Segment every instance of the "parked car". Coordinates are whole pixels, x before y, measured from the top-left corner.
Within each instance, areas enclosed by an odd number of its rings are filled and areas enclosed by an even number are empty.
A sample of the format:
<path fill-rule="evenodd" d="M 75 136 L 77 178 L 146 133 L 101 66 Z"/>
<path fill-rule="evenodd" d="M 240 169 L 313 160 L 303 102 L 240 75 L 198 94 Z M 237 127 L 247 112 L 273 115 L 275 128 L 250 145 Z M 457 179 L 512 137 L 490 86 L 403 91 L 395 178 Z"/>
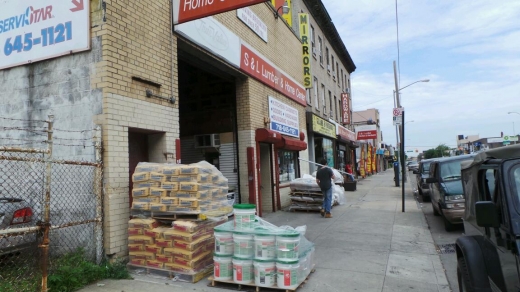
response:
<path fill-rule="evenodd" d="M 438 158 L 430 164 L 430 176 L 425 182 L 430 184 L 430 196 L 434 215 L 438 216 L 442 216 L 444 222 L 445 230 L 450 231 L 454 230 L 456 224 L 463 224 L 462 219 L 464 212 L 465 201 L 462 188 L 461 175 L 461 163 L 467 161 L 471 161 L 475 155 L 463 155 L 443 158 Z"/>
<path fill-rule="evenodd" d="M 457 271 L 459 291 L 519 291 L 520 283 L 520 273 L 518 266 L 520 259 L 520 241 L 520 185 L 520 145 L 515 145 L 490 150 L 477 154 L 473 162 L 463 166 L 462 173 L 463 187 L 466 198 L 466 205 L 464 219 L 465 234 L 456 239 Z"/>
<path fill-rule="evenodd" d="M 430 201 L 430 184 L 426 183 L 426 180 L 429 176 L 430 164 L 435 160 L 433 159 L 427 159 L 419 161 L 418 169 L 413 171 L 413 173 L 417 175 L 416 176 L 417 189 L 419 193 L 422 197 L 424 202 L 425 201 Z"/>
<path fill-rule="evenodd" d="M 418 170 L 416 169 L 418 169 L 418 165 L 420 165 L 416 162 L 411 162 L 413 163 L 408 164 L 408 171 Z"/>
<path fill-rule="evenodd" d="M 29 203 L 23 199 L 2 197 L 0 200 L 0 230 L 2 230 L 34 226 L 33 217 L 33 209 Z M 21 235 L 2 237 L 0 237 L 0 256 L 17 253 L 29 248 L 36 246 L 36 235 L 32 233 L 21 234 Z"/>

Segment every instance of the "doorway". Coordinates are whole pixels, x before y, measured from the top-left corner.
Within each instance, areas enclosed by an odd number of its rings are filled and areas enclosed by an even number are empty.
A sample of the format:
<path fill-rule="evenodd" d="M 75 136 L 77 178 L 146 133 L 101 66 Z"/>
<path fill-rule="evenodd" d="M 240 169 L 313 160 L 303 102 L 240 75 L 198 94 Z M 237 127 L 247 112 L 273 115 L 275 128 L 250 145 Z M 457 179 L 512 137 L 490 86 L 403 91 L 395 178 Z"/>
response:
<path fill-rule="evenodd" d="M 272 144 L 259 143 L 260 153 L 259 162 L 260 160 L 260 169 L 259 173 L 260 179 L 260 193 L 259 195 L 260 199 L 261 209 L 270 212 L 276 212 L 276 192 L 274 191 L 273 176 L 273 170 L 272 163 L 273 159 Z"/>
<path fill-rule="evenodd" d="M 132 177 L 134 173 L 135 169 L 139 162 L 149 162 L 149 156 L 148 135 L 144 133 L 135 132 L 129 131 L 128 134 L 129 160 L 129 203 L 131 207 L 133 201 L 132 192 Z"/>

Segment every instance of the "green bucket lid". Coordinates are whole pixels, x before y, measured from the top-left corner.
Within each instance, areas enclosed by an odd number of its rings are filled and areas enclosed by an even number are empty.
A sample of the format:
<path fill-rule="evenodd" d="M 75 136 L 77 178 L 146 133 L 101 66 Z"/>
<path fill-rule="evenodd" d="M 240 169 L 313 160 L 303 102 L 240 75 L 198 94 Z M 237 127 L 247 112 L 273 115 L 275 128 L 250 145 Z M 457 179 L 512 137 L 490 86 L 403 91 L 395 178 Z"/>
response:
<path fill-rule="evenodd" d="M 280 233 L 282 234 L 278 234 L 277 236 L 282 237 L 299 237 L 300 235 L 300 233 Z"/>
<path fill-rule="evenodd" d="M 234 256 L 231 258 L 238 260 L 253 260 L 252 256 L 250 257 L 246 257 L 248 258 L 242 257 Z"/>
<path fill-rule="evenodd" d="M 266 230 L 264 231 L 261 232 L 263 233 L 257 233 L 257 231 L 255 231 L 254 235 L 257 236 L 261 236 L 259 237 L 266 236 L 264 237 L 271 236 L 275 236 L 278 234 L 272 233 L 267 233 L 268 231 Z"/>
<path fill-rule="evenodd" d="M 279 263 L 284 264 L 298 264 L 299 262 L 299 260 L 278 260 L 275 262 Z"/>
<path fill-rule="evenodd" d="M 254 235 L 250 232 L 246 231 L 233 231 L 234 234 L 245 235 Z"/>
<path fill-rule="evenodd" d="M 259 259 L 254 259 L 254 262 L 267 263 L 274 263 L 277 261 L 274 259 L 265 259 L 267 260 Z"/>
<path fill-rule="evenodd" d="M 216 257 L 231 257 L 229 258 L 233 257 L 232 253 L 231 255 L 226 255 L 214 253 L 212 254 Z"/>
<path fill-rule="evenodd" d="M 236 204 L 232 206 L 234 207 L 232 208 L 239 209 L 256 209 L 256 205 L 254 204 Z"/>

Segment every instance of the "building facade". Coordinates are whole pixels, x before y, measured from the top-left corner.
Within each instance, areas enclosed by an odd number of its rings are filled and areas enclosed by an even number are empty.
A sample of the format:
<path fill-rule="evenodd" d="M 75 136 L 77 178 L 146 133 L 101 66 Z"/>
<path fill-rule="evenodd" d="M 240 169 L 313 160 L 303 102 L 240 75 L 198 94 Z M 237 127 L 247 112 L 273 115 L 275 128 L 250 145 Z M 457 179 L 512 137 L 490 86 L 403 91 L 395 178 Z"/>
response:
<path fill-rule="evenodd" d="M 56 128 L 69 130 L 61 138 L 89 138 L 87 131 L 100 126 L 103 134 L 105 251 L 111 255 L 125 255 L 127 251 L 127 222 L 131 215 L 132 173 L 139 162 L 192 163 L 205 160 L 217 166 L 227 178 L 236 202 L 256 203 L 258 213 L 277 211 L 290 203 L 288 182 L 312 169 L 301 161 L 317 159 L 315 152 L 326 153 L 336 162 L 337 151 L 345 151 L 337 141 L 343 137 L 345 146 L 355 140 L 344 126 L 341 95 L 350 93 L 350 75 L 355 67 L 320 1 L 312 0 L 292 1 L 290 13 L 282 14 L 280 1 L 264 2 L 246 7 L 233 7 L 229 11 L 202 18 L 189 18 L 178 1 L 93 0 L 79 11 L 89 20 L 82 33 L 88 38 L 88 47 L 58 56 L 51 55 L 37 62 L 14 63 L 0 70 L 0 113 L 13 119 L 44 120 L 50 113 L 56 117 Z M 312 72 L 315 88 L 306 88 L 302 60 L 302 39 L 299 32 L 299 17 L 297 12 L 309 13 L 312 32 Z M 80 145 L 61 149 L 56 145 L 55 154 L 65 159 L 73 158 L 94 159 L 94 149 Z M 324 128 L 322 132 L 312 124 L 313 118 Z M 13 137 L 33 141 L 37 143 L 36 137 Z M 320 142 L 328 139 L 334 144 Z"/>

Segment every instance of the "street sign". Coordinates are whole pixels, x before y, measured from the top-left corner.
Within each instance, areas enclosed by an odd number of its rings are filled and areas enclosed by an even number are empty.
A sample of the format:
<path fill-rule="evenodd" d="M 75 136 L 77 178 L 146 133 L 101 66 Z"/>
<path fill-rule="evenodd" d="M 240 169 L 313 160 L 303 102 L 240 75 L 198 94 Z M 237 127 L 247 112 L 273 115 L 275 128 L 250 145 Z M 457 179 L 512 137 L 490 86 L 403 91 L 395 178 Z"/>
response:
<path fill-rule="evenodd" d="M 402 116 L 402 112 L 404 111 L 404 108 L 402 107 L 398 108 L 393 108 L 393 115 L 394 117 L 401 116 Z"/>
<path fill-rule="evenodd" d="M 393 124 L 394 126 L 398 125 L 402 125 L 402 116 L 394 116 L 393 119 Z"/>

